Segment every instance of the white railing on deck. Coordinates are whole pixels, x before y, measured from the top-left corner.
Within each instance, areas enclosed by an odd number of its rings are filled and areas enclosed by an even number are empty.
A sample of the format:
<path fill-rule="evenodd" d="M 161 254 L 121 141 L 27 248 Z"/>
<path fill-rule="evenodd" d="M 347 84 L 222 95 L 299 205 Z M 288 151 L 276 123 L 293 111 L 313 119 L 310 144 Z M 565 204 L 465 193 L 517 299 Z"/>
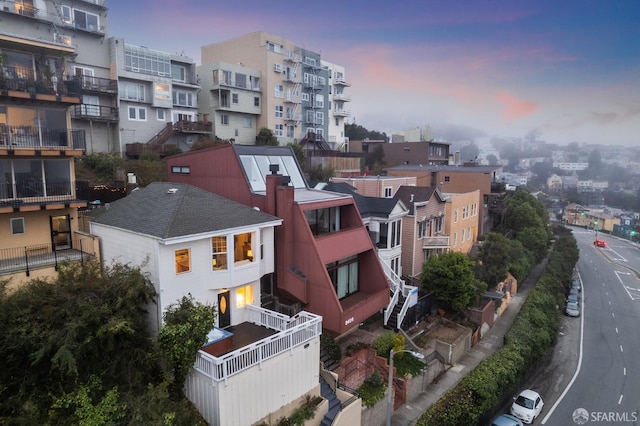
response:
<path fill-rule="evenodd" d="M 263 326 L 279 331 L 276 334 L 219 357 L 213 356 L 203 351 L 198 352 L 194 366 L 195 369 L 213 380 L 227 382 L 229 377 L 256 365 L 260 365 L 263 361 L 288 351 L 322 334 L 322 317 L 303 311 L 292 317 L 254 306 L 247 306 L 250 313 L 250 321 L 257 325 Z"/>

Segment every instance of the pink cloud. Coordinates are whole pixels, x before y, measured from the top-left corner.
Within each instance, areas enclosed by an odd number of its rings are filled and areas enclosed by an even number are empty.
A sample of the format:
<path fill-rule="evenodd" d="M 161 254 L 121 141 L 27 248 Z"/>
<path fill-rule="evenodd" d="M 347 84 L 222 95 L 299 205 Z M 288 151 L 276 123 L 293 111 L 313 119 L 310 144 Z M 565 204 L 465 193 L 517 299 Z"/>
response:
<path fill-rule="evenodd" d="M 502 91 L 496 95 L 497 100 L 503 104 L 503 108 L 501 114 L 502 118 L 510 122 L 530 115 L 539 110 L 538 104 L 534 102 L 524 101 L 516 98 L 510 94 L 504 91 Z"/>

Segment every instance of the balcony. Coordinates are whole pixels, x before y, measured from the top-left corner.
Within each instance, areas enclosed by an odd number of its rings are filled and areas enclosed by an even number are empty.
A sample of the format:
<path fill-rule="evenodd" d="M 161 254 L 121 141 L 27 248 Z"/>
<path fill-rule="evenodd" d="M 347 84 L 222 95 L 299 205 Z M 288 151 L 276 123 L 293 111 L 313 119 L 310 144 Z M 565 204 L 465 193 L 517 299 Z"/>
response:
<path fill-rule="evenodd" d="M 74 76 L 68 80 L 76 83 L 80 93 L 85 94 L 106 94 L 117 95 L 118 89 L 117 81 L 109 79 L 96 77 L 86 75 Z"/>
<path fill-rule="evenodd" d="M 233 335 L 233 345 L 231 350 L 216 356 L 202 350 L 198 352 L 194 367 L 195 371 L 206 376 L 210 381 L 227 383 L 230 377 L 256 366 L 261 366 L 264 361 L 280 355 L 289 354 L 292 349 L 303 345 L 312 339 L 320 336 L 322 332 L 322 317 L 303 311 L 292 317 L 272 311 L 254 306 L 247 306 L 250 321 L 231 328 Z"/>
<path fill-rule="evenodd" d="M 8 126 L 0 124 L 0 153 L 4 153 L 4 149 L 8 150 L 7 154 L 14 155 L 21 151 L 43 151 L 47 150 L 64 151 L 86 151 L 86 136 L 84 130 L 73 131 L 68 129 L 61 129 L 37 127 L 19 126 Z"/>
<path fill-rule="evenodd" d="M 31 18 L 35 18 L 40 15 L 39 10 L 31 5 L 27 4 L 23 4 L 23 2 L 17 1 L 3 1 L 2 4 L 2 11 L 16 14 L 29 17 Z"/>
<path fill-rule="evenodd" d="M 349 117 L 351 116 L 351 112 L 346 110 L 339 109 L 337 110 L 333 110 L 333 115 L 339 117 Z"/>
<path fill-rule="evenodd" d="M 119 108 L 113 107 L 85 104 L 81 105 L 75 105 L 70 108 L 71 116 L 73 119 L 77 119 L 93 121 L 110 122 L 119 122 L 118 109 Z"/>
<path fill-rule="evenodd" d="M 337 86 L 343 86 L 348 87 L 352 85 L 343 78 L 339 77 L 333 80 L 333 84 Z"/>
<path fill-rule="evenodd" d="M 75 201 L 80 201 L 85 207 L 88 202 L 84 201 L 76 200 L 75 189 L 75 182 L 61 180 L 53 181 L 45 181 L 31 176 L 17 178 L 12 182 L 4 182 L 0 183 L 0 211 L 5 207 L 12 207 L 14 210 L 19 207 L 33 204 L 40 205 L 47 203 L 55 203 Z"/>
<path fill-rule="evenodd" d="M 333 100 L 336 101 L 341 101 L 346 102 L 351 101 L 351 96 L 349 96 L 343 93 L 334 93 L 333 96 Z"/>
<path fill-rule="evenodd" d="M 430 237 L 424 237 L 422 240 L 422 248 L 425 249 L 441 248 L 445 248 L 449 247 L 449 241 L 450 237 L 442 235 L 437 235 Z"/>
<path fill-rule="evenodd" d="M 32 69 L 22 67 L 4 66 L 0 66 L 0 96 L 7 96 L 23 98 L 31 98 L 61 102 L 61 97 L 80 98 L 79 88 L 77 83 L 63 80 L 63 73 L 34 73 Z M 79 103 L 80 99 L 65 99 L 64 101 L 68 103 Z M 40 97 L 36 95 L 49 95 Z M 23 93 L 27 95 L 19 95 Z"/>
<path fill-rule="evenodd" d="M 0 276 L 20 272 L 26 272 L 28 277 L 31 270 L 52 266 L 57 268 L 61 262 L 68 261 L 77 261 L 82 262 L 96 257 L 96 243 L 94 237 L 84 237 L 79 234 L 71 238 L 71 245 L 63 248 L 53 243 L 34 245 L 29 246 L 0 249 Z"/>

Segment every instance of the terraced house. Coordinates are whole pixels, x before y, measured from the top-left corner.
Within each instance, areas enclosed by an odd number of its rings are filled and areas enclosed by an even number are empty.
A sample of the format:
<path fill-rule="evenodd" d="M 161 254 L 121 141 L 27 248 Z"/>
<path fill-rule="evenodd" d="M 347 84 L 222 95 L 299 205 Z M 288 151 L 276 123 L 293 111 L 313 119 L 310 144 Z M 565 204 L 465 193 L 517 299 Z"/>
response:
<path fill-rule="evenodd" d="M 81 197 L 75 179 L 74 158 L 86 153 L 88 137 L 87 129 L 79 124 L 74 112 L 86 108 L 87 92 L 83 75 L 77 73 L 77 64 L 83 57 L 80 51 L 89 50 L 104 37 L 103 21 L 107 10 L 98 3 L 48 2 L 4 2 L 0 3 L 0 148 L 0 273 L 3 278 L 11 278 L 14 285 L 31 278 L 51 275 L 62 260 L 83 258 L 96 255 L 98 247 L 95 239 L 78 231 L 77 209 L 88 205 Z"/>

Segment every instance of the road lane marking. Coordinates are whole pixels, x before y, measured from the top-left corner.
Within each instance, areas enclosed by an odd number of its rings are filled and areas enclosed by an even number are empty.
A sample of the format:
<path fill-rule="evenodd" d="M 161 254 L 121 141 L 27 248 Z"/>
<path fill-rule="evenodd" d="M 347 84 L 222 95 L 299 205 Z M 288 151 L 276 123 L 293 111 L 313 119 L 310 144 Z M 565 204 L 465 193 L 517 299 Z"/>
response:
<path fill-rule="evenodd" d="M 623 396 L 621 393 L 618 403 L 618 405 L 620 405 L 622 401 L 623 397 Z"/>

